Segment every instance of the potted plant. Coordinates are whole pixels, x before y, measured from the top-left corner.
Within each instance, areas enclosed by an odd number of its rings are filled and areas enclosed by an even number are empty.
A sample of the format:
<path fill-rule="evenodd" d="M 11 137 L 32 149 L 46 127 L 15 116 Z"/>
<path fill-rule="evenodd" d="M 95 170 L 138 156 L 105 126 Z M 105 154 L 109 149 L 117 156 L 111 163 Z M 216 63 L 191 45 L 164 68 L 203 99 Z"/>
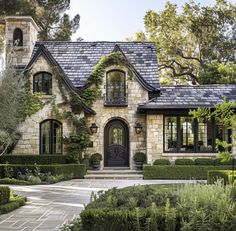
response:
<path fill-rule="evenodd" d="M 102 159 L 102 155 L 98 153 L 95 153 L 91 155 L 90 159 L 92 164 L 92 168 L 95 170 L 101 169 L 100 168 L 100 162 Z"/>
<path fill-rule="evenodd" d="M 143 168 L 143 164 L 146 160 L 146 155 L 142 152 L 136 152 L 133 158 L 134 162 L 135 161 L 137 171 L 138 170 L 142 170 Z"/>

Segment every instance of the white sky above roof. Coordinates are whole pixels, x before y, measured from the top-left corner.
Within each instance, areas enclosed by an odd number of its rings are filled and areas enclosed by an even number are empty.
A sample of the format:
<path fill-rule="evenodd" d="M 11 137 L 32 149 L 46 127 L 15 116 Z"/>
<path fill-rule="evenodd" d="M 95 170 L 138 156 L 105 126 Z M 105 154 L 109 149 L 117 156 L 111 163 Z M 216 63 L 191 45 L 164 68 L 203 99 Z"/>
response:
<path fill-rule="evenodd" d="M 140 30 L 144 30 L 143 18 L 145 14 L 148 10 L 152 10 L 159 11 L 163 10 L 165 5 L 167 1 L 165 0 L 71 0 L 71 7 L 69 13 L 72 17 L 76 14 L 80 14 L 81 18 L 80 27 L 75 35 L 73 35 L 73 40 L 76 40 L 76 38 L 81 37 L 86 41 L 125 41 L 125 38 L 133 36 L 135 32 Z M 203 5 L 211 5 L 215 3 L 215 0 L 197 0 Z M 188 0 L 171 0 L 171 2 L 176 3 L 180 8 Z M 236 2 L 236 0 L 231 0 L 231 2 Z"/>

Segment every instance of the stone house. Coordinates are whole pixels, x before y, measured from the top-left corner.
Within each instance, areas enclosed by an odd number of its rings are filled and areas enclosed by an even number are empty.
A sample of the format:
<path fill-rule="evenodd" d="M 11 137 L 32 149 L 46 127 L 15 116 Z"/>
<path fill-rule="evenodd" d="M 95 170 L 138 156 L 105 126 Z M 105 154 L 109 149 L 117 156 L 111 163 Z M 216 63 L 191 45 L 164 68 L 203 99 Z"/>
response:
<path fill-rule="evenodd" d="M 91 136 L 92 142 L 86 153 L 93 153 L 97 152 L 103 155 L 102 167 L 127 167 L 134 168 L 133 156 L 135 152 L 141 151 L 147 154 L 147 163 L 152 163 L 155 159 L 162 158 L 172 159 L 189 157 L 193 158 L 200 157 L 216 157 L 215 138 L 230 140 L 230 131 L 225 131 L 217 126 L 214 120 L 208 121 L 196 121 L 188 115 L 189 109 L 207 106 L 213 108 L 216 103 L 222 102 L 225 96 L 229 99 L 236 99 L 236 85 L 182 86 L 160 86 L 158 75 L 158 68 L 155 43 L 145 42 L 45 42 L 37 41 L 37 35 L 38 27 L 31 17 L 23 16 L 6 17 L 6 46 L 12 46 L 17 40 L 17 44 L 14 48 L 15 54 L 12 64 L 29 76 L 30 85 L 32 93 L 43 92 L 42 101 L 46 102 L 43 108 L 27 118 L 19 128 L 23 135 L 15 147 L 12 154 L 32 154 L 36 155 L 51 154 L 65 154 L 65 145 L 62 137 L 69 137 L 74 128 L 70 120 L 64 118 L 58 119 L 53 106 L 58 106 L 57 110 L 62 113 L 66 111 L 71 113 L 74 108 L 64 102 L 64 95 L 68 95 L 72 92 L 78 94 L 85 89 L 89 78 L 94 68 L 104 56 L 117 52 L 121 55 L 124 62 L 120 64 L 114 63 L 105 67 L 104 74 L 100 88 L 101 93 L 95 102 L 90 106 L 82 104 L 80 112 L 76 113 L 77 118 L 87 118 L 88 124 L 93 132 Z M 59 70 L 62 82 L 59 80 L 54 71 L 55 67 Z"/>

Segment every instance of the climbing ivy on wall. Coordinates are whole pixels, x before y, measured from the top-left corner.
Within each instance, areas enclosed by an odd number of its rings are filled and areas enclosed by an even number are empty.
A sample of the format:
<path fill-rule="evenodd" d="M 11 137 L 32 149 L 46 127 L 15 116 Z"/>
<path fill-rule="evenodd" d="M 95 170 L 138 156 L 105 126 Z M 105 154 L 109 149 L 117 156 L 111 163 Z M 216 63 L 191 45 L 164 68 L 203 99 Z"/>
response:
<path fill-rule="evenodd" d="M 114 52 L 106 56 L 103 56 L 94 68 L 87 80 L 85 88 L 81 91 L 80 90 L 79 95 L 84 103 L 85 103 L 89 106 L 92 106 L 95 101 L 101 96 L 101 85 L 103 82 L 103 80 L 105 73 L 106 68 L 113 65 L 119 65 L 128 67 L 129 72 L 129 76 L 133 77 L 133 68 L 131 67 L 129 62 L 125 56 L 120 52 Z"/>
<path fill-rule="evenodd" d="M 31 88 L 30 77 L 30 73 L 27 73 L 24 77 L 24 82 L 25 80 L 24 87 L 24 92 L 23 96 L 21 100 L 21 107 L 20 111 L 22 118 L 22 120 L 25 120 L 26 117 L 29 116 L 33 115 L 41 109 L 42 109 L 45 104 L 43 103 L 41 99 L 42 93 L 33 93 Z"/>

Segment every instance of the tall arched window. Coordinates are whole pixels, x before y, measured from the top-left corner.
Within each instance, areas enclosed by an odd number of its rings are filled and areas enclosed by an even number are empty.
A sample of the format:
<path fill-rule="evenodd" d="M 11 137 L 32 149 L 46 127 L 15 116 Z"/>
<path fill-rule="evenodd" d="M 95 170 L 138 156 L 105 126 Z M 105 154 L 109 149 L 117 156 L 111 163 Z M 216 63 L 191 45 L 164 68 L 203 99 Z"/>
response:
<path fill-rule="evenodd" d="M 13 33 L 13 46 L 23 46 L 23 33 L 21 29 L 17 28 L 16 28 Z"/>
<path fill-rule="evenodd" d="M 126 91 L 125 78 L 125 74 L 123 71 L 117 70 L 113 70 L 108 72 L 107 71 L 106 86 L 106 100 L 105 104 L 110 105 L 125 105 L 127 104 Z"/>
<path fill-rule="evenodd" d="M 52 93 L 52 78 L 51 74 L 45 72 L 41 72 L 34 75 L 33 82 L 33 92 L 42 92 L 46 95 L 51 95 Z"/>
<path fill-rule="evenodd" d="M 62 124 L 59 122 L 55 120 L 44 120 L 40 125 L 40 154 L 62 154 Z"/>

